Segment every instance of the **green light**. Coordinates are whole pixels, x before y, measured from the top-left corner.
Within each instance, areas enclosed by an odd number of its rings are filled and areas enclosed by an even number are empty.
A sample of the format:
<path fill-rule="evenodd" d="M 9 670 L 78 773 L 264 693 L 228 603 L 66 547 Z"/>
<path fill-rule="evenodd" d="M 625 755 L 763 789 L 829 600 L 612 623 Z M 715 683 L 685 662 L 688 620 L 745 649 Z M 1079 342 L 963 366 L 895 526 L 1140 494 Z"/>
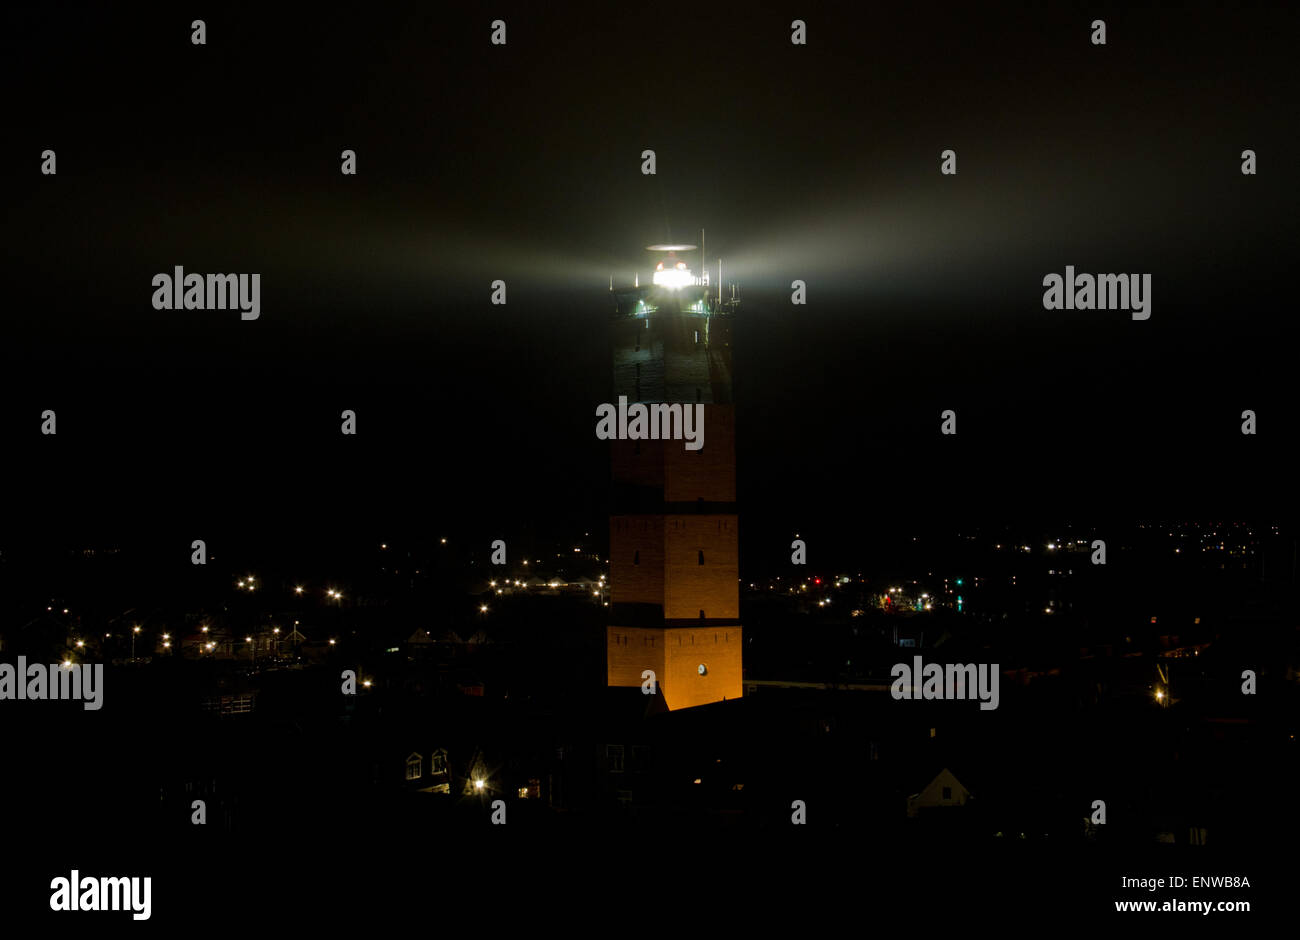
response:
<path fill-rule="evenodd" d="M 962 586 L 964 582 L 963 583 L 963 579 L 959 578 L 955 582 L 957 586 Z"/>

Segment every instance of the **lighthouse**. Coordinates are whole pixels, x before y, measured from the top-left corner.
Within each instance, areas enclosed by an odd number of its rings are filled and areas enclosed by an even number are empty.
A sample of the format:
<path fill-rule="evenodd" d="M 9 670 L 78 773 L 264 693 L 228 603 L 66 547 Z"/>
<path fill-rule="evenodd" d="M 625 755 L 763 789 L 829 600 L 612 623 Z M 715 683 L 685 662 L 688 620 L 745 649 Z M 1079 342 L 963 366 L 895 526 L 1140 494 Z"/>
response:
<path fill-rule="evenodd" d="M 731 330 L 739 304 L 732 289 L 724 301 L 721 283 L 712 284 L 707 271 L 694 272 L 679 254 L 696 250 L 694 245 L 655 245 L 648 248 L 655 260 L 649 285 L 637 273 L 632 288 L 611 288 L 613 306 L 610 329 L 615 397 L 646 405 L 677 404 L 703 411 L 703 446 L 691 450 L 675 439 L 611 439 L 610 604 L 606 637 L 607 685 L 647 689 L 651 672 L 656 690 L 671 711 L 738 698 L 743 694 L 743 633 L 739 615 L 738 531 L 731 368 Z"/>

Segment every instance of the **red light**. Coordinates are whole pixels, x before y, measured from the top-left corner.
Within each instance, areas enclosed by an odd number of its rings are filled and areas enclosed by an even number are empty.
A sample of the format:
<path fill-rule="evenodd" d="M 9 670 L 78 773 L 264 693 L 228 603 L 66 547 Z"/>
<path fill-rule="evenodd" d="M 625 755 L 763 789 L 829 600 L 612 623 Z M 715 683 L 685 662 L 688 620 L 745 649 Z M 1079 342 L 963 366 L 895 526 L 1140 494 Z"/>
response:
<path fill-rule="evenodd" d="M 816 585 L 820 585 L 821 581 L 821 579 L 820 578 L 816 578 L 815 577 L 814 582 Z"/>

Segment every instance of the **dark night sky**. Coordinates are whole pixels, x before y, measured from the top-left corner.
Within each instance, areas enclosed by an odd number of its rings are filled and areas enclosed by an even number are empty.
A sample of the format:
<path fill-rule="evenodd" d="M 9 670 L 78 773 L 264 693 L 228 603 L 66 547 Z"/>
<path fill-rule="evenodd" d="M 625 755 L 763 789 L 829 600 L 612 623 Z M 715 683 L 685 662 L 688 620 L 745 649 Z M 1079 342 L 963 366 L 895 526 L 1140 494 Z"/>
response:
<path fill-rule="evenodd" d="M 869 10 L 801 3 L 792 8 L 643 6 L 617 11 L 534 4 L 351 13 L 6 11 L 5 255 L 8 265 L 3 428 L 17 528 L 53 526 L 70 532 L 217 527 L 363 528 L 388 520 L 419 529 L 451 515 L 467 526 L 528 528 L 603 514 L 608 472 L 593 409 L 610 396 L 606 278 L 650 269 L 642 246 L 707 230 L 708 249 L 745 288 L 734 352 L 742 531 L 750 554 L 796 530 L 851 544 L 883 519 L 930 524 L 953 518 L 1077 520 L 1105 515 L 1292 515 L 1295 306 L 1289 277 L 1297 244 L 1295 11 L 1103 6 Z M 1041 278 L 1066 267 L 1153 274 L 1153 318 L 1133 323 L 1125 313 L 1044 311 Z M 262 319 L 248 323 L 222 311 L 153 311 L 150 277 L 180 264 L 189 271 L 262 273 Z M 39 436 L 38 414 L 49 406 L 60 414 L 57 440 Z M 359 411 L 358 438 L 337 434 L 341 409 Z M 208 46 L 189 44 L 189 20 L 207 16 Z M 958 439 L 938 435 L 942 409 L 958 410 Z M 1244 407 L 1260 414 L 1259 438 L 1237 432 Z M 808 20 L 809 46 L 790 46 L 789 21 Z M 341 149 L 358 151 L 358 177 L 338 174 Z M 509 45 L 489 45 L 489 22 L 507 19 Z M 58 177 L 38 174 L 40 151 L 58 151 Z M 1241 176 L 1239 152 L 1257 150 L 1260 175 Z M 957 150 L 959 175 L 940 176 L 939 152 Z M 509 305 L 490 306 L 488 284 L 507 280 Z M 792 279 L 808 281 L 809 305 L 789 305 Z M 1107 19 L 1108 45 L 1091 46 L 1088 23 Z M 658 176 L 640 175 L 642 149 L 657 150 Z"/>

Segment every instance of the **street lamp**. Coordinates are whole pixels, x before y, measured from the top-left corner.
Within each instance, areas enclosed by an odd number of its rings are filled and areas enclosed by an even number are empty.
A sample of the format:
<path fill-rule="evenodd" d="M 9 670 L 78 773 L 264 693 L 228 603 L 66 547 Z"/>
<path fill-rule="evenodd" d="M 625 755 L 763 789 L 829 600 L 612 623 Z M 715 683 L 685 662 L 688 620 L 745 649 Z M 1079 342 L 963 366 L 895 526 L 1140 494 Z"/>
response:
<path fill-rule="evenodd" d="M 136 659 L 135 658 L 135 643 L 136 635 L 140 633 L 141 627 L 137 625 L 133 627 L 132 640 L 132 660 Z"/>

